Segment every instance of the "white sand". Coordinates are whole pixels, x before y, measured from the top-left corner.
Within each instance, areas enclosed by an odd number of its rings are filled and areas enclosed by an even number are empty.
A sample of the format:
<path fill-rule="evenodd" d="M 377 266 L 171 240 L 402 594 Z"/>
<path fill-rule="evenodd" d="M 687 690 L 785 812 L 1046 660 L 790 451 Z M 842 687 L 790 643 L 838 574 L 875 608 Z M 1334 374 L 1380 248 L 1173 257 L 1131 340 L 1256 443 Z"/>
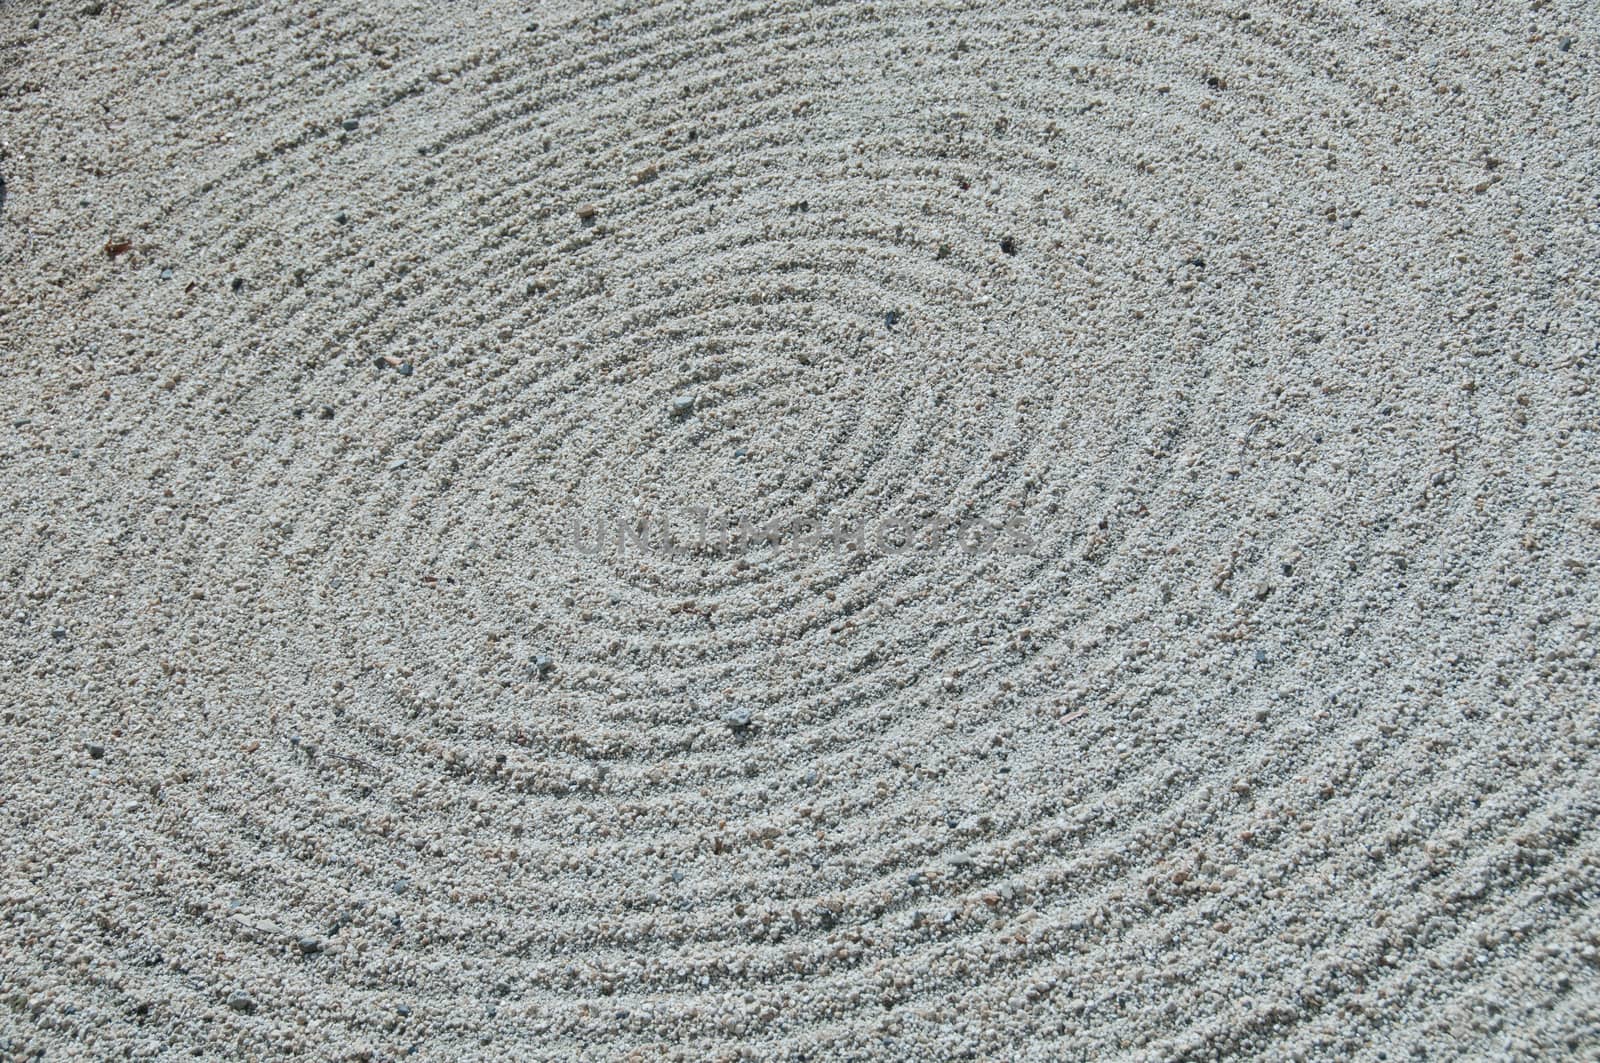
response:
<path fill-rule="evenodd" d="M 425 3 L 30 2 L 0 5 L 0 475 L 4 669 L 0 710 L 0 1056 L 59 1058 L 667 1058 L 1592 1058 L 1600 1048 L 1597 642 L 1600 312 L 1600 16 L 1593 2 L 1328 5 L 1169 0 L 1081 5 L 623 3 L 593 8 Z M 1021 519 L 1035 554 L 783 548 L 588 556 L 574 531 L 604 515 L 666 504 L 780 520 Z"/>

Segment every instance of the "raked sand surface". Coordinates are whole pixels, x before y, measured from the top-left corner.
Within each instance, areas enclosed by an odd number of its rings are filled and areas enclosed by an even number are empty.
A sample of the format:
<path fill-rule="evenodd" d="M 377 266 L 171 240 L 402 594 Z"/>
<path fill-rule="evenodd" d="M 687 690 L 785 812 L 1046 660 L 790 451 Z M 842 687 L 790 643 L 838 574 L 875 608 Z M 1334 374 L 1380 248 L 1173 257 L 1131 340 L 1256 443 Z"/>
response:
<path fill-rule="evenodd" d="M 1600 1051 L 1600 133 L 1600 11 L 1591 0 L 1523 2 L 621 3 L 2 1 L 0 37 L 0 1055 L 24 1059 L 1213 1059 L 1595 1058 Z M 712 535 L 675 552 L 594 539 L 607 519 L 713 510 Z M 717 523 L 819 521 L 823 540 L 735 541 Z M 892 531 L 897 521 L 1007 524 L 997 540 Z"/>

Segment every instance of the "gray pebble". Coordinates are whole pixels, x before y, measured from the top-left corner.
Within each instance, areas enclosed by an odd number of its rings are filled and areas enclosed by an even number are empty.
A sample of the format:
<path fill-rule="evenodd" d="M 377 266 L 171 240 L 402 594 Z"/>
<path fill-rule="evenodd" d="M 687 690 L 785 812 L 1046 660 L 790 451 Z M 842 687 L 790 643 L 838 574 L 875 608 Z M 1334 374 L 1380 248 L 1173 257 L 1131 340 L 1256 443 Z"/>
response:
<path fill-rule="evenodd" d="M 740 730 L 750 727 L 752 720 L 752 715 L 749 709 L 743 708 L 737 708 L 726 713 L 722 718 L 723 722 L 731 729 Z"/>
<path fill-rule="evenodd" d="M 334 215 L 334 219 L 337 224 L 343 225 L 347 223 L 349 219 L 347 212 L 341 210 Z"/>
<path fill-rule="evenodd" d="M 90 742 L 85 744 L 85 749 L 91 759 L 99 760 L 104 758 L 105 753 L 105 747 L 100 743 Z"/>
<path fill-rule="evenodd" d="M 298 947 L 301 953 L 305 955 L 312 955 L 321 952 L 323 948 L 322 942 L 318 939 L 314 937 L 307 936 L 299 939 L 298 943 Z"/>
<path fill-rule="evenodd" d="M 243 1013 L 252 1013 L 256 1008 L 256 1002 L 247 992 L 240 990 L 235 990 L 227 997 L 227 1004 L 230 1009 Z"/>
<path fill-rule="evenodd" d="M 695 403 L 693 396 L 680 396 L 673 399 L 671 405 L 672 415 L 676 417 L 686 417 L 693 411 Z"/>
<path fill-rule="evenodd" d="M 359 126 L 359 120 L 355 118 L 347 118 L 342 123 L 342 128 L 346 131 L 355 131 Z"/>

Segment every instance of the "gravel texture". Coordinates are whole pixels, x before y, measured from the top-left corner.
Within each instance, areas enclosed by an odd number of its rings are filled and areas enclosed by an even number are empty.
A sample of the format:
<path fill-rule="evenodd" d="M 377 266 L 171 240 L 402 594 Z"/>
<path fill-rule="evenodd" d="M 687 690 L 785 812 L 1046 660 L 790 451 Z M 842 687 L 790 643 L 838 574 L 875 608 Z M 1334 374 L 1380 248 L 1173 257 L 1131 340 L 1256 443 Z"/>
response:
<path fill-rule="evenodd" d="M 1596 677 L 1600 535 L 1600 17 L 1593 2 L 687 3 L 0 3 L 0 649 L 0 1056 L 60 1058 L 596 1059 L 1593 1058 L 1600 1049 L 1600 714 Z M 582 529 L 670 506 L 831 527 L 823 541 L 595 550 Z M 853 530 L 893 520 L 1014 523 L 1027 550 L 930 538 L 904 550 Z"/>

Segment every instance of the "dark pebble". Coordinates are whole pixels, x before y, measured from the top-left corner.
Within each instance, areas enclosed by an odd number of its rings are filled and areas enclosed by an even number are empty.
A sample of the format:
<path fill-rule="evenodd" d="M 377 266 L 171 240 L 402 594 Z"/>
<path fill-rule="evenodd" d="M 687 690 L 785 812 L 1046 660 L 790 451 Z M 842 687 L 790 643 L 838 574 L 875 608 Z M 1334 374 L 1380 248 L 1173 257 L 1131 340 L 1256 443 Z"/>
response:
<path fill-rule="evenodd" d="M 91 742 L 86 744 L 85 749 L 91 759 L 99 760 L 104 758 L 105 753 L 105 749 L 103 745 Z"/>
<path fill-rule="evenodd" d="M 898 311 L 894 310 L 890 310 L 885 313 L 884 319 L 886 327 L 892 329 L 896 326 L 900 318 Z"/>
<path fill-rule="evenodd" d="M 414 369 L 411 363 L 407 362 L 403 362 L 398 368 L 400 375 L 409 377 L 413 374 Z"/>
<path fill-rule="evenodd" d="M 403 1017 L 409 1017 L 412 1013 L 412 1009 L 408 1006 L 404 1004 L 400 1004 L 395 1009 L 397 1014 Z"/>
<path fill-rule="evenodd" d="M 947 243 L 941 243 L 936 252 L 936 260 L 942 260 L 948 258 L 952 253 L 951 245 Z"/>
<path fill-rule="evenodd" d="M 342 123 L 342 128 L 346 131 L 355 131 L 359 126 L 359 120 L 355 118 L 347 118 Z"/>
<path fill-rule="evenodd" d="M 319 410 L 319 417 L 324 420 L 330 420 L 334 418 L 335 414 L 334 408 L 329 405 L 322 405 Z"/>
<path fill-rule="evenodd" d="M 51 635 L 54 640 L 59 642 L 65 640 L 67 636 L 67 632 L 65 628 L 59 626 L 52 629 Z"/>
<path fill-rule="evenodd" d="M 321 952 L 323 947 L 321 942 L 317 939 L 312 937 L 301 937 L 297 943 L 300 952 L 305 955 L 312 955 Z"/>
<path fill-rule="evenodd" d="M 344 211 L 339 211 L 334 215 L 334 219 L 337 224 L 343 225 L 348 222 L 348 214 Z"/>
<path fill-rule="evenodd" d="M 231 287 L 234 292 L 241 292 L 245 285 L 245 280 L 241 277 L 234 277 L 231 283 Z"/>
<path fill-rule="evenodd" d="M 1001 238 L 1000 245 L 1002 252 L 1008 255 L 1016 255 L 1018 251 L 1017 244 L 1011 236 Z"/>

